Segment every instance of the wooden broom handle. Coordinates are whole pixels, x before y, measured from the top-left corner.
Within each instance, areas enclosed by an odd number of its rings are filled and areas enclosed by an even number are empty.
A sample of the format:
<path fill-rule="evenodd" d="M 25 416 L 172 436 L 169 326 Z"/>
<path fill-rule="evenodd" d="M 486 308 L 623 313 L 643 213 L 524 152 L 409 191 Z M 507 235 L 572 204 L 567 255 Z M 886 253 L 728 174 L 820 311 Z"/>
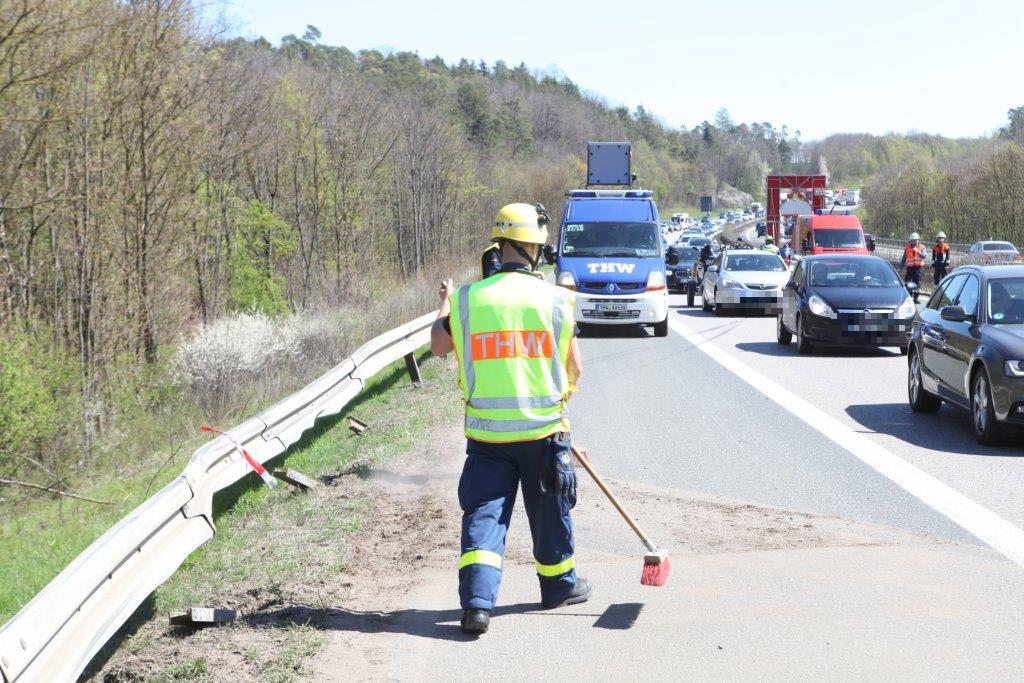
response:
<path fill-rule="evenodd" d="M 658 552 L 657 548 L 653 543 L 646 535 L 628 512 L 624 508 L 618 499 L 601 478 L 590 463 L 588 456 L 584 455 L 574 444 L 570 444 L 570 448 L 576 458 L 627 523 L 640 539 L 650 552 Z"/>

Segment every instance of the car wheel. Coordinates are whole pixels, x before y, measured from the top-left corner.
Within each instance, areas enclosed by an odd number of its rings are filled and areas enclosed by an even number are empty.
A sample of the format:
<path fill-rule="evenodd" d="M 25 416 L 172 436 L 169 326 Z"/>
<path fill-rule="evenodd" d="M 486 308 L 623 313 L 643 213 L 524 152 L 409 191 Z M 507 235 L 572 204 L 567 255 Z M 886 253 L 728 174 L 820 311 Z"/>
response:
<path fill-rule="evenodd" d="M 712 306 L 708 301 L 708 297 L 702 294 L 702 311 L 706 312 L 710 312 L 712 310 Z"/>
<path fill-rule="evenodd" d="M 804 333 L 802 319 L 799 315 L 796 320 L 796 328 L 797 351 L 801 354 L 810 354 L 812 351 L 812 346 L 810 341 Z"/>
<path fill-rule="evenodd" d="M 666 319 L 658 323 L 655 323 L 653 326 L 654 333 L 656 337 L 667 337 L 668 333 L 668 320 L 666 316 Z"/>
<path fill-rule="evenodd" d="M 1001 429 L 996 419 L 988 377 L 984 368 L 979 368 L 972 381 L 971 402 L 971 413 L 976 439 L 980 443 L 984 445 L 995 445 L 1001 441 Z"/>
<path fill-rule="evenodd" d="M 920 354 L 916 352 L 910 356 L 908 367 L 908 401 L 913 412 L 920 413 L 934 413 L 938 411 L 942 403 L 940 399 L 924 389 L 922 381 L 922 372 Z"/>
<path fill-rule="evenodd" d="M 777 340 L 780 345 L 789 345 L 792 341 L 793 334 L 789 330 L 785 328 L 782 318 L 781 314 L 777 316 Z"/>

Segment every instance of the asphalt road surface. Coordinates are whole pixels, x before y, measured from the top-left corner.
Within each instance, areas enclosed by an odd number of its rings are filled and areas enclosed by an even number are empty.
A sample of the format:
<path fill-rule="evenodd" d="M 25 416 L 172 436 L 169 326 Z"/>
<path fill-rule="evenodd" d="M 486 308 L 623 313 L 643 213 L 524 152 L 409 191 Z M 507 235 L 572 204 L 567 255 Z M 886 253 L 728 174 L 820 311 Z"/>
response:
<path fill-rule="evenodd" d="M 1019 447 L 983 448 L 974 443 L 966 416 L 945 406 L 936 416 L 913 415 L 905 403 L 905 358 L 894 350 L 824 350 L 806 357 L 776 343 L 773 317 L 720 317 L 685 307 L 684 296 L 672 295 L 670 336 L 662 339 L 633 327 L 590 329 L 581 341 L 585 365 L 580 394 L 571 401 L 573 433 L 649 533 L 671 553 L 673 570 L 667 587 L 639 586 L 642 548 L 593 485 L 584 480 L 576 513 L 578 570 L 594 582 L 594 595 L 588 603 L 552 611 L 540 610 L 525 517 L 518 509 L 510 532 L 503 587 L 489 632 L 478 640 L 459 633 L 453 562 L 444 551 L 434 564 L 409 576 L 409 588 L 372 621 L 346 613 L 335 627 L 334 644 L 315 670 L 316 679 L 381 678 L 407 680 L 674 678 L 724 679 L 1013 678 L 1024 676 L 1020 614 L 1024 605 L 1023 502 L 1024 466 Z M 444 490 L 442 508 L 455 507 L 454 490 Z"/>

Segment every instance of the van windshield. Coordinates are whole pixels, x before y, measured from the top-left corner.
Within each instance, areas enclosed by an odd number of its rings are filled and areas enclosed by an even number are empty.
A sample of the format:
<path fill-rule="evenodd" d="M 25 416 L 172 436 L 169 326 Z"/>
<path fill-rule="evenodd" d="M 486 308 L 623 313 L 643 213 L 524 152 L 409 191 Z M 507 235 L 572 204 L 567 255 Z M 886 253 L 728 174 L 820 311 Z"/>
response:
<path fill-rule="evenodd" d="M 562 254 L 566 257 L 614 257 L 661 258 L 661 238 L 657 224 L 640 222 L 586 222 L 584 223 L 568 223 L 562 226 L 563 238 Z"/>
<path fill-rule="evenodd" d="M 813 230 L 813 238 L 815 246 L 825 248 L 856 248 L 864 246 L 862 230 L 856 229 L 822 229 L 818 228 Z"/>

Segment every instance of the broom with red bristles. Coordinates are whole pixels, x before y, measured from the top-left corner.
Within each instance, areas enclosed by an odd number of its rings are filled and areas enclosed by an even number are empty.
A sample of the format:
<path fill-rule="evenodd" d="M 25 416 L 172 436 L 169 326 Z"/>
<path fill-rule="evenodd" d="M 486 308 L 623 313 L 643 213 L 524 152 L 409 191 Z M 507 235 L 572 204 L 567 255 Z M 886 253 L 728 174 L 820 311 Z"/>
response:
<path fill-rule="evenodd" d="M 659 550 L 643 531 L 596 472 L 590 462 L 588 456 L 575 446 L 571 445 L 571 449 L 576 458 L 606 496 L 630 527 L 638 536 L 648 551 L 644 557 L 644 564 L 641 580 L 641 585 L 654 586 L 664 586 L 668 580 L 670 569 L 670 562 L 666 552 Z"/>

